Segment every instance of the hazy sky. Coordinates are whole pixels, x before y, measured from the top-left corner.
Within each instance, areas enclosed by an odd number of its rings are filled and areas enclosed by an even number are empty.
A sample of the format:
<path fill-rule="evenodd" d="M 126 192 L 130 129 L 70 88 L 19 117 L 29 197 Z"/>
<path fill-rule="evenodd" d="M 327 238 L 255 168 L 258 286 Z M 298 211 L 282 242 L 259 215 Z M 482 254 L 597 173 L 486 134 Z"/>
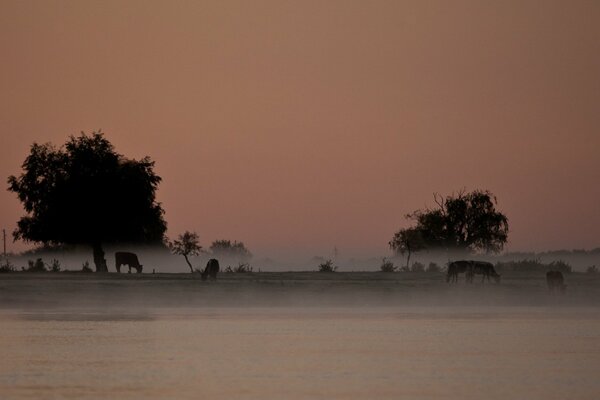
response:
<path fill-rule="evenodd" d="M 447 194 L 460 189 L 485 188 L 493 192 L 510 221 L 510 251 L 600 247 L 600 2 L 596 1 L 213 1 L 0 1 L 0 177 L 6 188 L 6 176 L 18 173 L 32 141 L 63 144 L 69 135 L 101 128 L 120 152 L 135 159 L 149 154 L 156 162 L 156 171 L 164 180 L 157 194 L 166 212 L 170 238 L 185 230 L 197 230 L 204 245 L 217 238 L 242 240 L 257 254 L 329 255 L 335 245 L 345 256 L 384 255 L 393 232 L 409 224 L 402 215 L 432 204 L 432 192 Z M 23 211 L 14 194 L 0 190 L 0 226 L 12 231 Z"/>

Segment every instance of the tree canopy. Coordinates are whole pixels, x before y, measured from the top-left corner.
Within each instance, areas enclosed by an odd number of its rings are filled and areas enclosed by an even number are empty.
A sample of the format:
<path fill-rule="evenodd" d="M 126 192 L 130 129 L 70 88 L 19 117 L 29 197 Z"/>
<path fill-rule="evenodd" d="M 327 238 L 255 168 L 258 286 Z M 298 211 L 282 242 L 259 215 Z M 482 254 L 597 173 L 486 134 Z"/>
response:
<path fill-rule="evenodd" d="M 215 240 L 211 245 L 209 249 L 214 256 L 219 257 L 231 258 L 241 260 L 249 260 L 252 256 L 251 252 L 246 248 L 243 242 L 236 241 L 232 242 L 229 240 Z"/>
<path fill-rule="evenodd" d="M 33 144 L 22 166 L 23 172 L 20 176 L 9 176 L 9 190 L 16 193 L 27 214 L 20 219 L 13 234 L 15 239 L 48 244 L 86 244 L 94 247 L 94 260 L 97 271 L 107 271 L 102 249 L 102 243 L 162 243 L 166 227 L 161 204 L 156 201 L 155 194 L 161 179 L 154 171 L 154 163 L 148 156 L 138 160 L 129 159 L 118 153 L 100 131 L 89 135 L 71 136 L 64 146 L 57 148 L 50 144 Z"/>
<path fill-rule="evenodd" d="M 509 228 L 507 216 L 496 210 L 497 201 L 494 195 L 488 191 L 476 190 L 469 193 L 461 192 L 456 195 L 442 197 L 434 194 L 436 207 L 432 209 L 418 210 L 405 216 L 415 222 L 415 226 L 397 231 L 389 244 L 392 249 L 402 254 L 407 251 L 418 249 L 435 249 L 467 251 L 468 252 L 480 251 L 496 253 L 502 250 L 507 241 Z"/>
<path fill-rule="evenodd" d="M 180 234 L 176 240 L 169 244 L 170 249 L 173 254 L 183 255 L 192 273 L 194 272 L 193 266 L 189 260 L 189 256 L 195 256 L 199 255 L 202 251 L 202 247 L 199 243 L 199 237 L 197 233 L 193 232 L 186 231 L 182 234 Z"/>

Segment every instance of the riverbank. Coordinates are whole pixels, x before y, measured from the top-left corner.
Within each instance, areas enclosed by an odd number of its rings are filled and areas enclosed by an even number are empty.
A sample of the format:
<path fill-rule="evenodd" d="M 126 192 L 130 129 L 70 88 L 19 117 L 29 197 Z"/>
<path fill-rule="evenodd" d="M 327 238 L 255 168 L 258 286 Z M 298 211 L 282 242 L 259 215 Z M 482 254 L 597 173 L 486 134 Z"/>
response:
<path fill-rule="evenodd" d="M 477 278 L 473 284 L 465 284 L 463 276 L 458 284 L 446 284 L 444 274 L 425 273 L 338 272 L 334 273 L 298 272 L 221 273 L 216 281 L 201 281 L 198 274 L 104 274 L 69 272 L 49 273 L 19 273 L 0 274 L 0 308 L 113 307 L 275 307 L 282 306 L 317 307 L 322 306 L 345 307 L 462 306 L 466 307 L 519 306 L 567 307 L 572 306 L 600 307 L 600 276 L 595 274 L 573 273 L 566 275 L 567 291 L 566 295 L 553 295 L 548 292 L 544 275 L 535 273 L 506 273 L 499 284 L 488 282 L 483 283 Z"/>

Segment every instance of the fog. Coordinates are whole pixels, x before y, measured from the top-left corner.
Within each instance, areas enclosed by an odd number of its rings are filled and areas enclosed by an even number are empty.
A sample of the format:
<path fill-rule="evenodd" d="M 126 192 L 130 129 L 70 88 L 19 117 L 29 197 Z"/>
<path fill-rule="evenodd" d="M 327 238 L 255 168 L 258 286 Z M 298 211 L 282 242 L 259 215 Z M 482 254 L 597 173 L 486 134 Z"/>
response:
<path fill-rule="evenodd" d="M 242 262 L 248 263 L 254 272 L 317 271 L 319 264 L 331 259 L 339 272 L 379 271 L 384 258 L 394 263 L 397 268 L 406 266 L 406 255 L 380 254 L 351 257 L 345 255 L 343 251 L 336 251 L 332 248 L 330 252 L 319 254 L 302 253 L 299 251 L 295 254 L 280 252 L 254 254 L 251 258 L 242 260 L 234 257 L 219 257 L 222 272 L 229 266 L 234 268 Z M 594 265 L 600 268 L 600 248 L 591 250 L 551 251 L 539 253 L 532 252 L 502 253 L 496 255 L 468 254 L 463 252 L 427 251 L 411 254 L 410 264 L 417 262 L 427 267 L 431 262 L 443 269 L 450 260 L 474 259 L 488 261 L 493 263 L 528 260 L 537 260 L 546 264 L 553 262 L 562 261 L 571 266 L 574 271 L 582 272 Z M 140 262 L 143 266 L 143 273 L 186 273 L 190 271 L 184 257 L 171 254 L 167 248 L 163 247 L 133 246 L 129 245 L 109 246 L 104 248 L 109 271 L 116 272 L 114 253 L 118 251 L 130 251 L 136 253 Z M 48 265 L 54 258 L 60 262 L 61 270 L 80 271 L 83 263 L 88 262 L 91 268 L 95 270 L 91 248 L 84 246 L 73 249 L 48 251 L 35 250 L 9 256 L 9 260 L 19 270 L 27 267 L 28 262 L 41 258 Z M 215 257 L 206 251 L 197 256 L 189 257 L 194 269 L 203 269 L 209 259 Z M 124 267 L 120 272 L 127 272 L 128 268 Z"/>

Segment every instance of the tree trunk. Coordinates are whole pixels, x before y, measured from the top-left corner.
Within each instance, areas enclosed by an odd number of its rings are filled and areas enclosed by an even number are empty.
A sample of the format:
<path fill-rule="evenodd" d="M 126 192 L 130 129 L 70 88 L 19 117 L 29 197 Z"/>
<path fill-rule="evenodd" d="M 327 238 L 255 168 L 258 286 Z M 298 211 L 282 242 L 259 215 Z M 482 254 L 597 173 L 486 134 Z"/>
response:
<path fill-rule="evenodd" d="M 96 268 L 96 272 L 108 272 L 107 263 L 106 265 L 106 260 L 104 257 L 105 254 L 102 248 L 102 247 L 101 243 L 95 243 L 92 245 L 93 249 L 93 255 L 94 261 Z"/>
<path fill-rule="evenodd" d="M 407 270 L 410 270 L 410 261 L 411 253 L 410 249 L 408 249 L 407 260 L 407 264 L 406 266 Z"/>
<path fill-rule="evenodd" d="M 191 263 L 190 263 L 188 258 L 187 255 L 184 255 L 184 257 L 189 267 L 190 267 L 191 273 L 195 272 L 194 271 Z"/>

